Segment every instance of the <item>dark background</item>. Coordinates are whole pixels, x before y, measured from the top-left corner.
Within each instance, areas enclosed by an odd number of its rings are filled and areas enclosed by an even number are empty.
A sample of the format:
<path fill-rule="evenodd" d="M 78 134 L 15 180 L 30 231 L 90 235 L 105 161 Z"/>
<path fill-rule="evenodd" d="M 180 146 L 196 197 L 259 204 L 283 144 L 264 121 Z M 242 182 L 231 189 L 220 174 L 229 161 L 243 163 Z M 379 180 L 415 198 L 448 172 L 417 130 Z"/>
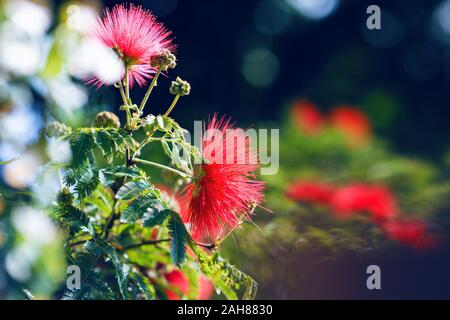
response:
<path fill-rule="evenodd" d="M 450 35 L 433 33 L 433 13 L 444 1 L 386 1 L 340 0 L 336 11 L 322 20 L 308 19 L 284 0 L 261 0 L 253 1 L 150 0 L 133 2 L 152 10 L 175 35 L 178 46 L 178 66 L 169 76 L 179 75 L 191 82 L 192 94 L 184 99 L 173 113 L 187 128 L 193 119 L 204 119 L 212 112 L 226 113 L 240 123 L 251 125 L 266 121 L 275 122 L 284 116 L 288 102 L 298 97 L 308 97 L 325 110 L 337 104 L 351 104 L 363 108 L 371 116 L 377 133 L 389 139 L 397 151 L 408 154 L 418 154 L 423 157 L 440 160 L 449 147 L 450 130 L 448 125 L 450 93 L 450 51 L 448 46 Z M 370 31 L 365 28 L 366 9 L 369 4 L 379 4 L 382 14 L 382 31 Z M 170 97 L 166 93 L 169 82 L 162 80 L 160 94 L 152 96 L 154 112 L 163 112 Z M 268 85 L 256 86 L 247 80 L 242 71 L 248 60 L 257 78 L 269 75 L 272 80 Z M 269 61 L 264 55 L 256 58 L 250 54 L 256 49 L 269 50 Z M 107 7 L 123 1 L 104 1 Z"/>

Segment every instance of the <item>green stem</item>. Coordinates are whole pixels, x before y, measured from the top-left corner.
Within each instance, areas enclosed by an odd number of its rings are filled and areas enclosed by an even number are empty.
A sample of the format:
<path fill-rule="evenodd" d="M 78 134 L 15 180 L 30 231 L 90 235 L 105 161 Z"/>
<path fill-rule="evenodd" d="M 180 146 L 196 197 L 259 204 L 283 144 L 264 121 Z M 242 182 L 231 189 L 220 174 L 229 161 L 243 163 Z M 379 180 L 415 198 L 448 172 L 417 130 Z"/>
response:
<path fill-rule="evenodd" d="M 179 175 L 184 178 L 188 177 L 192 178 L 192 176 L 186 173 L 170 167 L 157 163 L 138 158 L 136 158 L 132 160 L 133 162 L 147 165 L 155 167 L 161 169 L 169 171 Z"/>
<path fill-rule="evenodd" d="M 143 112 L 143 110 L 153 89 L 157 84 L 157 80 L 162 71 L 162 70 L 160 67 L 157 72 L 153 78 L 151 83 L 141 103 L 140 108 L 140 112 Z"/>
<path fill-rule="evenodd" d="M 128 102 L 130 98 L 129 83 L 129 69 L 127 66 L 125 69 L 125 80 L 124 78 L 125 86 L 125 92 L 127 100 L 127 102 Z M 128 103 L 127 104 L 128 106 Z"/>
<path fill-rule="evenodd" d="M 168 117 L 171 112 L 177 103 L 180 97 L 179 93 L 178 95 L 176 95 L 172 103 L 164 115 L 164 117 Z"/>
<path fill-rule="evenodd" d="M 119 83 L 119 90 L 121 94 L 121 96 L 125 106 L 128 106 L 128 101 L 127 101 L 123 85 L 121 80 Z"/>
<path fill-rule="evenodd" d="M 126 124 L 125 128 L 129 128 L 131 119 L 131 114 L 129 109 L 128 100 L 126 95 L 124 91 L 124 87 L 121 80 L 119 83 L 119 90 L 121 94 L 123 100 L 126 113 Z"/>

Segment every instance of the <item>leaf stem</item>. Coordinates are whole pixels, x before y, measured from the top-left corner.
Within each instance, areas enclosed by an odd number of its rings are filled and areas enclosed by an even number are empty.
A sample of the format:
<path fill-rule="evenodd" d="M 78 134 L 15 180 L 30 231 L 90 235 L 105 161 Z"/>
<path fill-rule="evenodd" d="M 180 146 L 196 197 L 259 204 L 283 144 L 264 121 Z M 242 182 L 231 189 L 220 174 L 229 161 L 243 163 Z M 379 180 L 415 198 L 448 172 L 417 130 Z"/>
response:
<path fill-rule="evenodd" d="M 137 158 L 131 160 L 136 163 L 139 163 L 155 167 L 161 169 L 169 171 L 177 174 L 184 178 L 188 177 L 193 178 L 192 176 L 186 173 L 176 169 L 160 164 L 155 162 L 149 161 L 143 159 Z"/>
<path fill-rule="evenodd" d="M 180 97 L 180 96 L 181 95 L 177 94 L 174 99 L 172 103 L 166 112 L 165 111 L 164 117 L 168 117 L 174 108 L 178 101 Z"/>
<path fill-rule="evenodd" d="M 139 111 L 142 112 L 154 87 L 157 86 L 157 80 L 162 71 L 161 67 L 160 69 L 159 67 L 158 70 L 154 77 L 153 78 L 151 83 L 142 101 L 140 106 Z"/>

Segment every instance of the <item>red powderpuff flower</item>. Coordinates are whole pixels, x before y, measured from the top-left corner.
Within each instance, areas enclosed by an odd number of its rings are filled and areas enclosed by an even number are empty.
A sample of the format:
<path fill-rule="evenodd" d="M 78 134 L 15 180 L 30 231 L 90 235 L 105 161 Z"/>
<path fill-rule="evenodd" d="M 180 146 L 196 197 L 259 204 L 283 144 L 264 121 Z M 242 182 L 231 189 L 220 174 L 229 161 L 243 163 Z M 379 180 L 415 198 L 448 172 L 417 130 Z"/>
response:
<path fill-rule="evenodd" d="M 307 202 L 323 204 L 328 204 L 332 196 L 334 191 L 333 187 L 327 184 L 321 182 L 307 181 L 297 181 L 289 186 L 286 191 L 286 195 L 291 199 L 298 202 L 302 201 Z"/>
<path fill-rule="evenodd" d="M 179 294 L 185 295 L 188 294 L 189 290 L 189 282 L 185 275 L 184 275 L 182 271 L 178 270 L 174 270 L 164 275 L 166 276 L 165 277 L 170 286 L 176 289 L 177 293 L 169 289 L 165 290 L 166 297 L 170 300 L 180 300 L 180 298 Z"/>
<path fill-rule="evenodd" d="M 335 214 L 339 217 L 347 217 L 355 213 L 364 212 L 369 213 L 376 222 L 380 222 L 393 217 L 397 212 L 397 203 L 395 198 L 388 188 L 381 186 L 373 186 L 361 184 L 354 184 L 337 189 L 330 201 L 331 206 Z"/>
<path fill-rule="evenodd" d="M 116 51 L 119 56 L 123 61 L 128 70 L 130 86 L 137 82 L 141 86 L 145 85 L 146 81 L 152 77 L 154 70 L 149 66 L 150 59 L 164 49 L 170 50 L 174 50 L 175 46 L 170 38 L 171 32 L 165 29 L 162 23 L 157 22 L 155 16 L 141 7 L 130 4 L 129 6 L 125 5 L 117 5 L 111 10 L 105 9 L 103 19 L 99 18 L 92 32 L 93 37 L 99 40 L 108 47 Z M 101 79 L 93 78 L 86 81 L 100 87 L 104 85 Z"/>
<path fill-rule="evenodd" d="M 417 249 L 422 250 L 429 249 L 436 246 L 437 243 L 435 239 L 427 233 L 428 228 L 428 224 L 426 222 L 417 220 L 409 220 L 397 221 L 393 220 L 383 224 L 382 228 L 389 238 L 396 241 L 409 245 Z"/>
<path fill-rule="evenodd" d="M 189 281 L 183 272 L 179 270 L 174 270 L 164 275 L 166 279 L 172 290 L 168 289 L 165 290 L 165 294 L 169 300 L 180 300 L 180 294 L 185 295 L 189 294 L 190 286 Z M 213 284 L 205 275 L 201 274 L 198 279 L 198 293 L 196 298 L 199 300 L 206 300 L 210 299 L 213 293 Z M 176 290 L 178 292 L 173 292 Z"/>
<path fill-rule="evenodd" d="M 368 201 L 366 210 L 370 213 L 372 218 L 377 222 L 381 222 L 391 218 L 395 216 L 398 210 L 397 205 L 397 201 L 395 197 L 392 193 L 387 187 L 381 186 L 370 186 L 368 189 Z"/>
<path fill-rule="evenodd" d="M 318 133 L 324 125 L 325 121 L 324 117 L 318 108 L 312 103 L 303 99 L 296 102 L 293 106 L 291 112 L 293 118 L 296 124 L 301 131 L 309 135 L 313 135 Z"/>
<path fill-rule="evenodd" d="M 206 240 L 215 241 L 226 232 L 233 229 L 239 225 L 243 219 L 249 219 L 254 207 L 263 200 L 264 183 L 255 179 L 255 172 L 259 167 L 257 154 L 250 146 L 249 138 L 242 129 L 237 129 L 226 117 L 219 118 L 215 115 L 205 128 L 201 143 L 204 163 L 195 165 L 193 182 L 186 186 L 183 191 L 182 201 L 188 209 L 182 216 L 184 222 L 189 224 L 192 237 L 196 240 Z"/>
<path fill-rule="evenodd" d="M 349 144 L 354 146 L 358 146 L 362 145 L 366 143 L 370 137 L 371 133 L 371 126 L 370 122 L 365 114 L 361 111 L 355 108 L 347 106 L 341 106 L 333 109 L 330 116 L 330 120 L 332 125 L 343 133 L 348 140 Z"/>

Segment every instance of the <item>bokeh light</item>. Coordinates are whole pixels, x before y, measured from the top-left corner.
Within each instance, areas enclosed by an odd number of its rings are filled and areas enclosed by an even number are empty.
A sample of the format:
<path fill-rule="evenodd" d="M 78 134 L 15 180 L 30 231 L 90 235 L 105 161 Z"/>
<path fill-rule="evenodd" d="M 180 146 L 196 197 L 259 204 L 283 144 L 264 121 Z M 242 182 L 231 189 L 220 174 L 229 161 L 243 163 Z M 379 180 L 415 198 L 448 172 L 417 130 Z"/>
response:
<path fill-rule="evenodd" d="M 252 85 L 259 88 L 265 88 L 273 84 L 277 77 L 279 72 L 279 61 L 277 57 L 269 50 L 265 48 L 258 48 L 251 50 L 244 55 L 242 65 L 242 72 L 246 80 Z"/>
<path fill-rule="evenodd" d="M 323 19 L 335 12 L 339 5 L 339 0 L 285 0 L 289 5 L 299 13 L 305 17 L 310 19 L 317 20 Z"/>

